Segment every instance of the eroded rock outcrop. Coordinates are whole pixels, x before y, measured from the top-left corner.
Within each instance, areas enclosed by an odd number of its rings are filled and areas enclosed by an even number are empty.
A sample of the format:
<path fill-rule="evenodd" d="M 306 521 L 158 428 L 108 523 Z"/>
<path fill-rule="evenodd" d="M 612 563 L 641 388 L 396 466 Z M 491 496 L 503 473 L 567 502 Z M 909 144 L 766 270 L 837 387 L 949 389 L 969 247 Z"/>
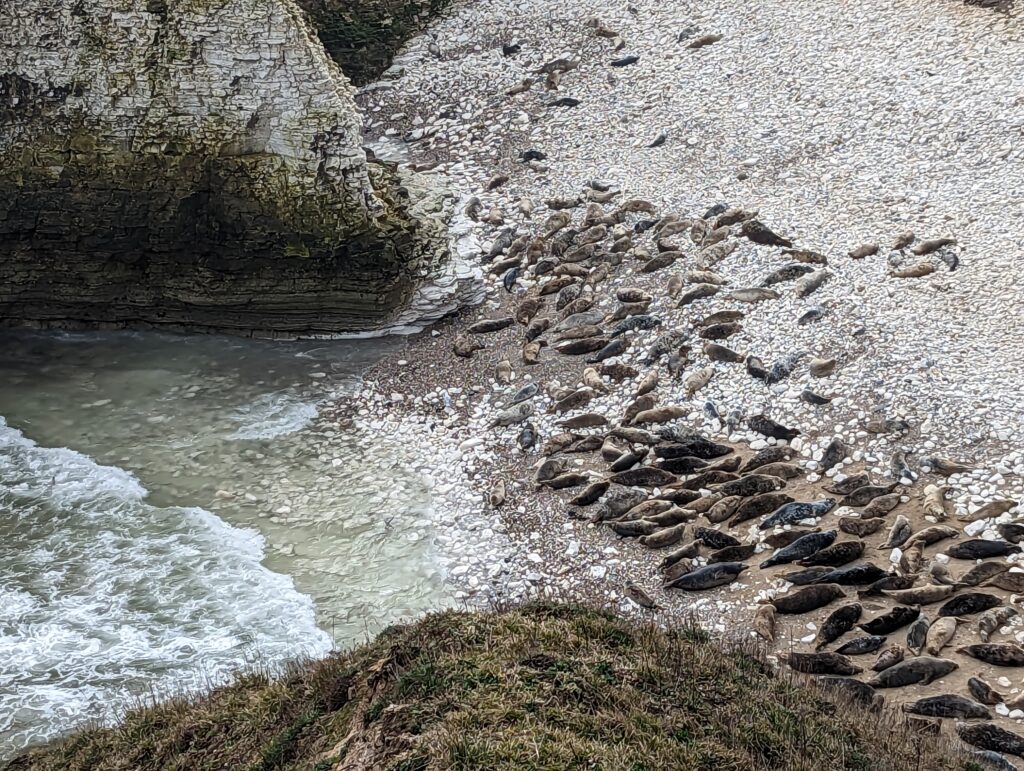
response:
<path fill-rule="evenodd" d="M 417 186 L 415 201 L 394 167 L 368 161 L 361 147 L 361 125 L 347 80 L 330 60 L 293 0 L 23 0 L 0 4 L 0 320 L 57 325 L 148 324 L 299 336 L 368 329 L 394 321 L 422 280 L 445 270 L 449 244 L 443 223 L 451 202 L 443 194 Z"/>

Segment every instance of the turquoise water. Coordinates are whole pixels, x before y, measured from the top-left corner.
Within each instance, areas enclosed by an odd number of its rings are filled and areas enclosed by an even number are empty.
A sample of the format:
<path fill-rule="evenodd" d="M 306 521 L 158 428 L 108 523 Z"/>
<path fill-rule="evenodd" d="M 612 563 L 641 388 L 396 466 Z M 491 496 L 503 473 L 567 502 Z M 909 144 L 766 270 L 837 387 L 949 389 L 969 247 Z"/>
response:
<path fill-rule="evenodd" d="M 359 374 L 395 342 L 389 340 L 285 343 L 147 333 L 5 334 L 0 353 L 0 705 L 0 756 L 91 719 L 108 720 L 139 696 L 202 689 L 254 664 L 272 666 L 362 640 L 387 625 L 449 601 L 433 553 L 429 484 L 403 469 L 387 439 L 320 416 L 324 400 L 359 388 Z"/>

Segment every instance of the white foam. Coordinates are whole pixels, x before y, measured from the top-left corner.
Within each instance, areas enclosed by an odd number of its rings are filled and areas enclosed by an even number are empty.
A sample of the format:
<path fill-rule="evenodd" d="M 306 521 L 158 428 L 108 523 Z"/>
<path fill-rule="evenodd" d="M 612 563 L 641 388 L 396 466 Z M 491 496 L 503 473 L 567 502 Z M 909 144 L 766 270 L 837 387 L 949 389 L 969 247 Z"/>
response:
<path fill-rule="evenodd" d="M 238 408 L 232 417 L 239 427 L 229 438 L 239 440 L 256 440 L 271 439 L 299 431 L 309 425 L 317 416 L 317 403 L 304 400 L 291 391 L 279 391 L 260 396 L 249 404 Z"/>
<path fill-rule="evenodd" d="M 41 448 L 0 419 L 0 563 L 5 571 L 0 587 L 0 758 L 28 744 L 53 736 L 89 719 L 109 720 L 142 695 L 205 689 L 253 663 L 274 667 L 301 655 L 323 655 L 331 646 L 330 636 L 316 626 L 312 600 L 296 591 L 291 578 L 263 568 L 264 544 L 259 533 L 230 526 L 206 510 L 195 508 L 158 508 L 145 503 L 146 491 L 129 471 L 97 464 L 74 450 Z"/>

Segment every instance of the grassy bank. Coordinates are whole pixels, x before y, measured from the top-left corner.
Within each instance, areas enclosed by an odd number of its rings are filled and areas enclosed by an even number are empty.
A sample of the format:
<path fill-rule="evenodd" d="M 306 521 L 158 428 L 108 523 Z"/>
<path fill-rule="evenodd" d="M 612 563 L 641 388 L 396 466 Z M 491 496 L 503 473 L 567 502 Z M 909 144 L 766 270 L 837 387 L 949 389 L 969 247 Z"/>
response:
<path fill-rule="evenodd" d="M 532 604 L 513 611 L 484 614 L 445 611 L 408 626 L 390 628 L 369 645 L 300 667 L 280 678 L 250 676 L 201 698 L 175 701 L 130 712 L 118 727 L 88 730 L 19 757 L 8 771 L 157 771 L 197 771 L 299 769 L 305 771 L 467 769 L 840 769 L 979 769 L 935 737 L 917 737 L 883 723 L 884 717 L 826 701 L 814 689 L 773 675 L 756 655 L 724 650 L 695 629 L 667 633 L 589 609 L 551 604 Z"/>

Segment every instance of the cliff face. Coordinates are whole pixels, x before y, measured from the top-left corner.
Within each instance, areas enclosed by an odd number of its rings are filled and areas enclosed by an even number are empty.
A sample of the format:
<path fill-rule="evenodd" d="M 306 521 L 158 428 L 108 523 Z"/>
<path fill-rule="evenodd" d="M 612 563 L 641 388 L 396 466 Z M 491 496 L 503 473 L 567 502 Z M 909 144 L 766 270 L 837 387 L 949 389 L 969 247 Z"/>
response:
<path fill-rule="evenodd" d="M 310 30 L 294 0 L 23 0 L 0 4 L 0 320 L 62 325 L 143 323 L 295 335 L 368 329 L 388 322 L 424 277 L 437 271 L 446 259 L 445 200 L 412 200 L 393 168 L 367 161 L 351 87 Z M 437 216 L 415 218 L 412 207 Z"/>

